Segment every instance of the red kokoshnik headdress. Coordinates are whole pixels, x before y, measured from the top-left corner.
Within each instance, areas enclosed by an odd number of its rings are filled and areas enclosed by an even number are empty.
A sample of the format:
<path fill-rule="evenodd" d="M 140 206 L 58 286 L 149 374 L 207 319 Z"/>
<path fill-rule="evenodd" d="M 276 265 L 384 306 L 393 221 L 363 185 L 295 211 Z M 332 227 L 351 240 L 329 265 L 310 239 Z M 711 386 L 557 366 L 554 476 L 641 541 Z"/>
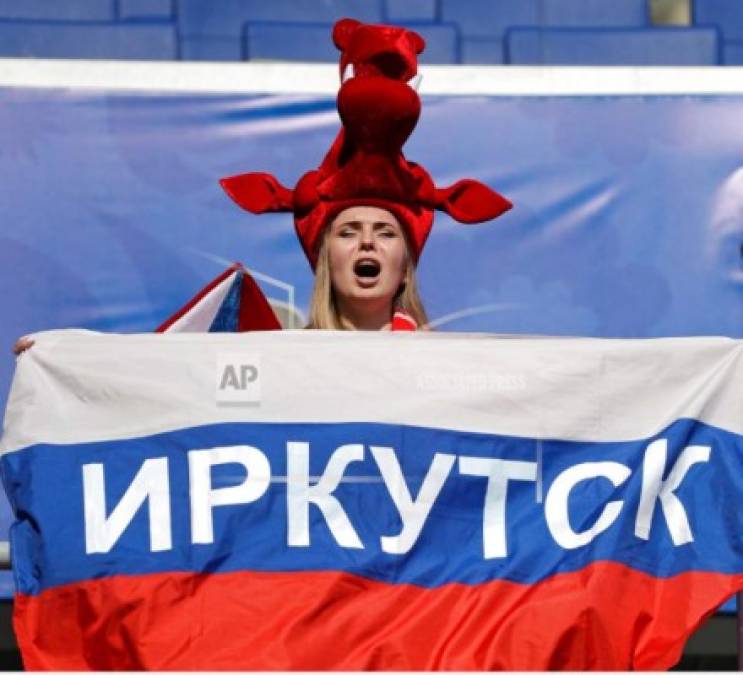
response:
<path fill-rule="evenodd" d="M 401 148 L 416 126 L 421 108 L 419 96 L 409 82 L 417 73 L 417 55 L 423 51 L 426 42 L 416 33 L 399 27 L 363 24 L 353 19 L 342 19 L 333 26 L 333 41 L 341 52 L 340 67 L 342 83 L 336 101 L 343 126 L 319 168 L 306 173 L 292 191 L 268 173 L 249 173 L 221 179 L 220 184 L 236 203 L 252 213 L 293 212 L 297 235 L 314 270 L 324 228 L 341 210 L 358 205 L 378 206 L 393 212 L 406 230 L 412 254 L 417 262 L 432 226 L 434 208 L 443 211 L 462 223 L 476 223 L 495 218 L 512 207 L 509 201 L 482 183 L 465 178 L 446 188 L 437 188 L 424 167 L 404 159 Z"/>

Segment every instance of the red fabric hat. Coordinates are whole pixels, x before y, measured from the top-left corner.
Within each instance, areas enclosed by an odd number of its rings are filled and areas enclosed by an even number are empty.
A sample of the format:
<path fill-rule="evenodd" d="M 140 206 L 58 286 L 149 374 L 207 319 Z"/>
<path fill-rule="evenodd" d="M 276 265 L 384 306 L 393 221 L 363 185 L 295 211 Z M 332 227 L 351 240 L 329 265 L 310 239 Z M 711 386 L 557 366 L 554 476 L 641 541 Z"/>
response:
<path fill-rule="evenodd" d="M 387 209 L 395 215 L 406 230 L 412 255 L 417 262 L 433 223 L 433 211 L 438 208 L 462 223 L 475 223 L 495 218 L 512 207 L 509 201 L 482 183 L 464 178 L 448 188 L 437 188 L 424 168 L 405 159 L 401 149 L 417 123 L 421 108 L 418 94 L 409 82 L 417 73 L 417 54 L 423 51 L 426 42 L 416 33 L 398 27 L 362 24 L 352 19 L 341 19 L 333 28 L 333 41 L 341 52 L 340 66 L 342 83 L 337 98 L 337 106 L 343 126 L 319 168 L 306 173 L 292 191 L 268 173 L 249 173 L 222 179 L 220 183 L 230 197 L 243 208 L 253 213 L 293 212 L 297 235 L 314 270 L 324 229 L 338 213 L 351 206 L 366 205 Z"/>

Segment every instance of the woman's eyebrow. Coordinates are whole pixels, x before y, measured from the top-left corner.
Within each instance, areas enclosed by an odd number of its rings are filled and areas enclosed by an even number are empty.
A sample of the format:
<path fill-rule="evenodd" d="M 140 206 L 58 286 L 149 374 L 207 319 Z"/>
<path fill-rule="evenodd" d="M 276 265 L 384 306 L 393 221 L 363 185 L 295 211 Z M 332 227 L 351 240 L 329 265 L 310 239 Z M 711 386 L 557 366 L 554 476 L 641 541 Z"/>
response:
<path fill-rule="evenodd" d="M 338 224 L 338 228 L 347 227 L 357 228 L 362 227 L 365 221 L 353 220 L 340 223 Z M 372 225 L 374 229 L 381 229 L 387 227 L 395 228 L 395 224 L 390 222 L 384 221 L 375 221 Z"/>

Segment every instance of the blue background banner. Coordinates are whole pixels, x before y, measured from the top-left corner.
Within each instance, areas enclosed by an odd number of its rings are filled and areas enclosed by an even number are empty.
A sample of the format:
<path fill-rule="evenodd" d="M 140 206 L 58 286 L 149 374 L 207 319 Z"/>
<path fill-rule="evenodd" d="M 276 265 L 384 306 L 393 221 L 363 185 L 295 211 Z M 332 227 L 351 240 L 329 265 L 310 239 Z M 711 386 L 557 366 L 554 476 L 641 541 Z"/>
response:
<path fill-rule="evenodd" d="M 707 96 L 425 97 L 421 121 L 405 149 L 408 159 L 422 163 L 441 186 L 469 176 L 484 181 L 515 202 L 515 209 L 496 221 L 482 226 L 463 226 L 439 214 L 419 269 L 422 293 L 431 321 L 441 330 L 631 337 L 719 334 L 743 338 L 743 95 Z M 267 296 L 285 303 L 294 295 L 299 310 L 305 313 L 313 280 L 287 215 L 252 216 L 240 210 L 222 192 L 217 178 L 247 171 L 268 171 L 289 186 L 320 162 L 339 129 L 334 98 L 318 96 L 116 93 L 101 90 L 0 88 L 0 197 L 4 223 L 0 235 L 0 285 L 3 307 L 0 340 L 7 352 L 0 362 L 0 405 L 4 406 L 14 364 L 9 348 L 19 335 L 38 330 L 73 326 L 113 332 L 149 332 L 236 259 L 260 274 Z M 6 504 L 0 510 L 0 527 L 7 528 L 11 518 Z"/>

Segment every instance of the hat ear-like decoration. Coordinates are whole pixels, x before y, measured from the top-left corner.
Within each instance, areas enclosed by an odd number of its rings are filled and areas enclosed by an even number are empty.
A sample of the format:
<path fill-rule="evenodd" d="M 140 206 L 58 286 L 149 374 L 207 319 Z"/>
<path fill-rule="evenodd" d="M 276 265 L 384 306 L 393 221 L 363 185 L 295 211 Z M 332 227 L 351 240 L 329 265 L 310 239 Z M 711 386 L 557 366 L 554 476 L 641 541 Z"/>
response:
<path fill-rule="evenodd" d="M 425 41 L 418 33 L 408 30 L 406 34 L 415 54 L 419 54 L 423 52 L 425 48 Z"/>
<path fill-rule="evenodd" d="M 221 179 L 220 184 L 228 195 L 242 208 L 255 214 L 260 214 L 268 212 L 288 212 L 293 211 L 293 191 L 282 185 L 273 175 L 266 173 L 247 173 Z"/>
<path fill-rule="evenodd" d="M 360 22 L 354 19 L 346 18 L 337 21 L 333 29 L 332 38 L 335 45 L 340 51 L 346 51 L 352 35 L 361 24 Z"/>
<path fill-rule="evenodd" d="M 434 190 L 434 207 L 445 212 L 458 221 L 464 223 L 477 223 L 495 218 L 512 208 L 512 203 L 501 195 L 482 183 L 472 179 L 463 179 L 448 187 Z"/>

